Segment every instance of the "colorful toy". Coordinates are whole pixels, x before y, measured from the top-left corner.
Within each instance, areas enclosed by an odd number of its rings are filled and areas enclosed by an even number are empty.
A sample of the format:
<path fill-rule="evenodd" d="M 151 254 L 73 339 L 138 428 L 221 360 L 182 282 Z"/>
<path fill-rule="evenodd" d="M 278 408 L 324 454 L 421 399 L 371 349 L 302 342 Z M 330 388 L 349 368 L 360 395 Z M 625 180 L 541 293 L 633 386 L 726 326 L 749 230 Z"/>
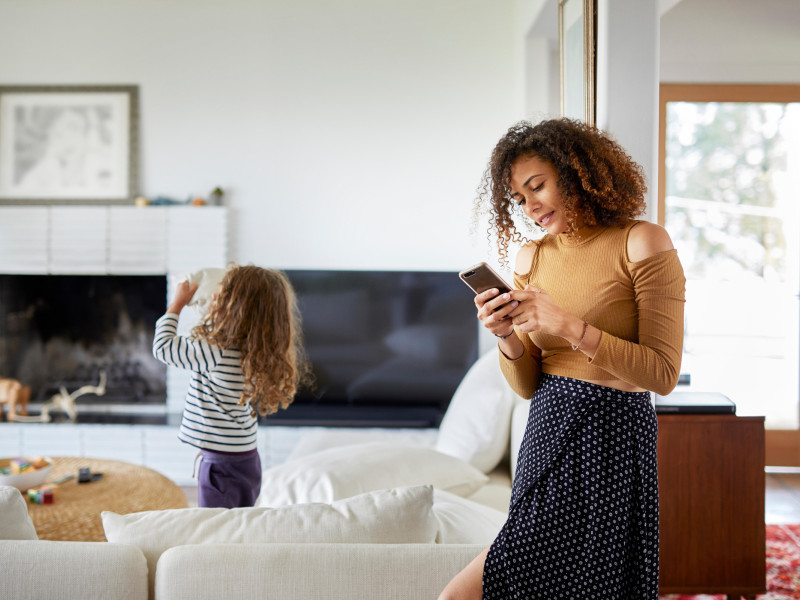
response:
<path fill-rule="evenodd" d="M 53 504 L 57 496 L 58 486 L 55 484 L 48 484 L 38 487 L 28 489 L 28 496 L 31 502 L 38 504 Z"/>
<path fill-rule="evenodd" d="M 26 472 L 35 470 L 34 465 L 26 460 L 21 458 L 15 458 L 17 459 L 12 459 L 10 464 L 11 474 L 18 474 Z"/>
<path fill-rule="evenodd" d="M 15 475 L 32 471 L 48 466 L 50 464 L 42 457 L 36 457 L 30 461 L 24 458 L 16 458 L 11 460 L 9 466 L 2 469 L 0 469 L 0 474 L 6 475 L 13 474 Z"/>

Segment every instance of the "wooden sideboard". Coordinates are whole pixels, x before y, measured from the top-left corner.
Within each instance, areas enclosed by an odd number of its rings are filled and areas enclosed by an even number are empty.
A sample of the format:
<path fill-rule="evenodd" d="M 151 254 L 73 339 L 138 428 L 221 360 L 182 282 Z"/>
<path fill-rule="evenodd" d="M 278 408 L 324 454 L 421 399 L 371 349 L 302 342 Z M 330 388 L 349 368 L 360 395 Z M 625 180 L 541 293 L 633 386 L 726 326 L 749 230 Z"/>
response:
<path fill-rule="evenodd" d="M 726 594 L 729 598 L 750 597 L 766 592 L 765 539 L 764 418 L 729 415 L 670 415 L 658 415 L 658 461 L 660 516 L 660 593 L 665 594 Z"/>

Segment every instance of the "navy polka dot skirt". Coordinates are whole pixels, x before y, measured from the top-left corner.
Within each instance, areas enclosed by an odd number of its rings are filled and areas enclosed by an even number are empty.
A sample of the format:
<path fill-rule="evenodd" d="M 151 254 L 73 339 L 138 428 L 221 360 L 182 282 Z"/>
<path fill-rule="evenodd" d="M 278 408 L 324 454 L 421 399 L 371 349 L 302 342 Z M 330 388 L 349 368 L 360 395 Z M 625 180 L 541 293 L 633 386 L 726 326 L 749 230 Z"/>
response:
<path fill-rule="evenodd" d="M 483 599 L 658 599 L 658 498 L 656 453 L 657 421 L 648 392 L 630 393 L 573 379 L 544 374 L 533 397 L 526 431 L 521 445 L 513 487 L 509 517 L 487 554 L 483 576 Z"/>

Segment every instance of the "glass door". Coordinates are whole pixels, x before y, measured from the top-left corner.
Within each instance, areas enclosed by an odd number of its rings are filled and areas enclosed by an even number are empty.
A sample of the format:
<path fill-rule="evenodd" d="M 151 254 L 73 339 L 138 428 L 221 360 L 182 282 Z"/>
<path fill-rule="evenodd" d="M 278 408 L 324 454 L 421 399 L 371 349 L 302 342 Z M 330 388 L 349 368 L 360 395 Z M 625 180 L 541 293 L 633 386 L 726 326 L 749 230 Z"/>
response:
<path fill-rule="evenodd" d="M 663 86 L 661 103 L 661 159 L 659 219 L 671 235 L 688 279 L 682 373 L 689 376 L 689 390 L 722 392 L 736 403 L 738 415 L 764 415 L 767 429 L 797 430 L 800 425 L 800 189 L 797 180 L 800 168 L 800 86 Z M 785 87 L 795 94 L 786 98 Z"/>

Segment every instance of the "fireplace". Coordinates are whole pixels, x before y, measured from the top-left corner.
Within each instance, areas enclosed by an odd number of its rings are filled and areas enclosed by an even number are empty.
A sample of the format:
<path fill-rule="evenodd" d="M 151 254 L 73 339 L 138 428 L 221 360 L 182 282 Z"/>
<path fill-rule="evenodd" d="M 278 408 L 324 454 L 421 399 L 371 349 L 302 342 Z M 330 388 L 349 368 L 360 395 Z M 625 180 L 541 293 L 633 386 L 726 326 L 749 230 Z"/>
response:
<path fill-rule="evenodd" d="M 151 356 L 155 321 L 165 310 L 167 278 L 163 275 L 0 275 L 0 376 L 17 380 L 30 387 L 30 413 L 34 416 L 62 389 L 71 394 L 85 388 L 77 403 L 77 422 L 163 422 L 166 414 L 166 367 Z M 49 414 L 53 421 L 64 420 L 69 416 L 57 409 Z M 105 393 L 92 393 L 102 382 Z"/>

